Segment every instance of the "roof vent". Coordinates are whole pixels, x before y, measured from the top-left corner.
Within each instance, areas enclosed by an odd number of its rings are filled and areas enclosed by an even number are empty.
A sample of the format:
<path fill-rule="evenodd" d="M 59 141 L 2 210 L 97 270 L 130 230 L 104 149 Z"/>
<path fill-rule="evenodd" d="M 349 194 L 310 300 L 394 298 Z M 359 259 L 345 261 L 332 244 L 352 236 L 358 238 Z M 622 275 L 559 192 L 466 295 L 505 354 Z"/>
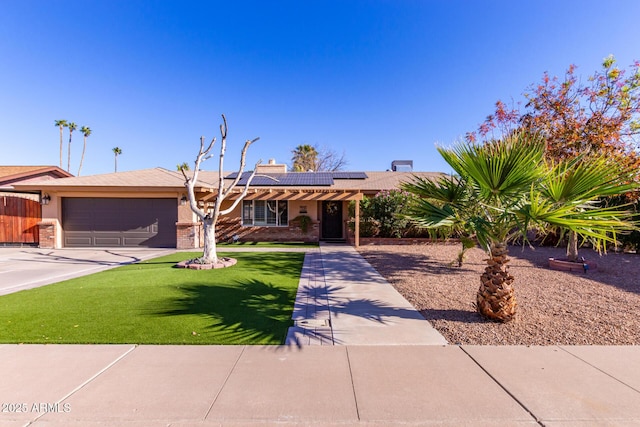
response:
<path fill-rule="evenodd" d="M 413 170 L 413 161 L 411 160 L 394 160 L 391 165 L 391 169 L 392 171 L 401 172 L 412 172 Z"/>
<path fill-rule="evenodd" d="M 275 165 L 276 163 L 275 159 L 273 158 L 271 158 L 268 160 L 268 164 L 271 165 Z"/>

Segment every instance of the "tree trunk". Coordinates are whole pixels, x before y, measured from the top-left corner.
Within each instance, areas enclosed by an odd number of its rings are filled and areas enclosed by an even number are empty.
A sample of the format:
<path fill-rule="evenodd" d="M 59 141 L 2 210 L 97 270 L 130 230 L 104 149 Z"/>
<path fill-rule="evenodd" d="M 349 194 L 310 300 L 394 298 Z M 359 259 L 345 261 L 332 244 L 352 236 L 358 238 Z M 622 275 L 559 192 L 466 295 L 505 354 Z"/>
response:
<path fill-rule="evenodd" d="M 210 218 L 208 218 L 203 221 L 204 241 L 204 246 L 202 260 L 205 263 L 210 263 L 215 264 L 218 262 L 218 258 L 216 248 L 215 227 L 216 221 Z"/>
<path fill-rule="evenodd" d="M 507 322 L 513 320 L 516 314 L 517 304 L 515 296 L 515 291 L 512 285 L 514 277 L 509 274 L 507 270 L 508 256 L 508 250 L 506 244 L 502 243 L 498 243 L 491 246 L 490 257 L 486 260 L 488 265 L 481 277 L 481 284 L 477 294 L 477 301 L 476 308 L 481 315 L 490 320 L 501 322 Z"/>
<path fill-rule="evenodd" d="M 70 135 L 68 145 L 68 159 L 67 172 L 71 173 L 70 172 L 70 168 L 71 152 L 72 131 L 70 129 Z"/>
<path fill-rule="evenodd" d="M 567 248 L 567 257 L 568 261 L 572 262 L 576 262 L 578 259 L 578 238 L 577 233 L 573 231 L 569 231 L 569 240 Z"/>
<path fill-rule="evenodd" d="M 60 129 L 60 167 L 62 170 L 63 166 L 63 127 L 61 124 Z"/>
<path fill-rule="evenodd" d="M 86 136 L 84 139 L 83 149 L 82 153 L 79 167 L 77 176 L 80 176 L 81 170 L 83 164 L 83 160 L 85 155 L 86 147 Z"/>

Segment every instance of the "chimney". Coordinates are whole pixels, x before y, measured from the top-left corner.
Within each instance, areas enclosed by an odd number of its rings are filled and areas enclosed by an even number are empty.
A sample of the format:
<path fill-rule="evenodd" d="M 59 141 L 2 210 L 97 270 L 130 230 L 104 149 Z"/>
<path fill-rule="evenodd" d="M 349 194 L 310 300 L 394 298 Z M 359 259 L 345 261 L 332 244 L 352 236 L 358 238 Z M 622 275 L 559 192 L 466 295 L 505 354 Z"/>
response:
<path fill-rule="evenodd" d="M 266 174 L 266 175 L 286 173 L 287 171 L 287 164 L 277 164 L 274 158 L 269 159 L 267 164 L 262 164 L 257 167 L 257 173 L 262 174 Z"/>
<path fill-rule="evenodd" d="M 411 160 L 393 160 L 391 166 L 391 170 L 395 172 L 412 172 L 413 170 L 413 161 Z"/>

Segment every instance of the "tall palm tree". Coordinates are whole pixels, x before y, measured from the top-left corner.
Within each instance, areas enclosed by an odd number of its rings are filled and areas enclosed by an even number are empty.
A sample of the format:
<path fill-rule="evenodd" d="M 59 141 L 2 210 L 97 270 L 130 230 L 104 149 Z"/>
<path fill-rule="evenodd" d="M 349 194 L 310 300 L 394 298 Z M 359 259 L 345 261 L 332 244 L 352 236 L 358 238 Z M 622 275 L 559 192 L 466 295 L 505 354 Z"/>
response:
<path fill-rule="evenodd" d="M 72 136 L 73 130 L 74 132 L 77 128 L 77 124 L 73 122 L 69 122 L 66 126 L 69 128 L 69 132 L 68 153 L 68 161 L 67 172 L 70 172 L 71 149 Z"/>
<path fill-rule="evenodd" d="M 454 192 L 443 184 L 431 183 L 415 179 L 402 187 L 422 198 L 410 211 L 407 216 L 425 228 L 462 227 L 471 233 L 488 254 L 487 263 L 476 298 L 476 307 L 480 314 L 489 319 L 506 323 L 516 316 L 517 305 L 513 283 L 515 279 L 507 270 L 508 256 L 508 242 L 517 237 L 526 238 L 528 230 L 535 229 L 544 232 L 554 229 L 570 230 L 591 241 L 597 250 L 605 249 L 605 243 L 615 241 L 616 233 L 635 228 L 629 212 L 603 207 L 598 203 L 599 197 L 626 193 L 635 187 L 627 180 L 632 171 L 625 171 L 604 157 L 591 156 L 557 164 L 546 163 L 544 159 L 545 141 L 538 135 L 516 133 L 504 139 L 481 145 L 461 143 L 449 149 L 439 148 L 439 152 L 458 175 L 454 180 L 461 189 Z"/>
<path fill-rule="evenodd" d="M 118 156 L 122 154 L 122 150 L 118 147 L 114 147 L 112 150 L 115 156 L 115 161 L 114 172 L 117 172 L 117 160 Z"/>
<path fill-rule="evenodd" d="M 54 121 L 55 126 L 59 127 L 60 135 L 60 168 L 64 167 L 63 166 L 63 128 L 67 126 L 67 121 L 65 120 L 55 120 L 55 123 Z"/>
<path fill-rule="evenodd" d="M 317 171 L 318 167 L 318 152 L 315 147 L 307 144 L 296 146 L 296 148 L 292 151 L 292 169 L 297 172 Z"/>
<path fill-rule="evenodd" d="M 78 172 L 78 176 L 80 176 L 82 166 L 86 150 L 86 145 L 87 137 L 90 136 L 92 132 L 90 128 L 86 126 L 82 126 L 80 130 L 83 134 L 84 138 L 83 145 L 83 149 L 79 167 Z"/>

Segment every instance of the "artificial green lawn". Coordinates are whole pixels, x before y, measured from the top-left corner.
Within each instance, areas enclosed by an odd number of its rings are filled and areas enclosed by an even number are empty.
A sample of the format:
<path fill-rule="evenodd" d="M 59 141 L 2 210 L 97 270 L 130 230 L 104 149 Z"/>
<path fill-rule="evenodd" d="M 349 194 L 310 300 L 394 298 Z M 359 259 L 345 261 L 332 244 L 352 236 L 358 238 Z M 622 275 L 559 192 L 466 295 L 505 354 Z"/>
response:
<path fill-rule="evenodd" d="M 291 319 L 304 253 L 279 252 L 261 253 L 252 252 L 227 254 L 239 260 L 234 267 L 212 270 L 193 270 L 172 268 L 177 261 L 198 257 L 201 253 L 182 252 L 171 255 L 117 268 L 83 277 L 0 297 L 0 343 L 104 343 L 171 344 L 280 344 L 284 341 Z"/>

